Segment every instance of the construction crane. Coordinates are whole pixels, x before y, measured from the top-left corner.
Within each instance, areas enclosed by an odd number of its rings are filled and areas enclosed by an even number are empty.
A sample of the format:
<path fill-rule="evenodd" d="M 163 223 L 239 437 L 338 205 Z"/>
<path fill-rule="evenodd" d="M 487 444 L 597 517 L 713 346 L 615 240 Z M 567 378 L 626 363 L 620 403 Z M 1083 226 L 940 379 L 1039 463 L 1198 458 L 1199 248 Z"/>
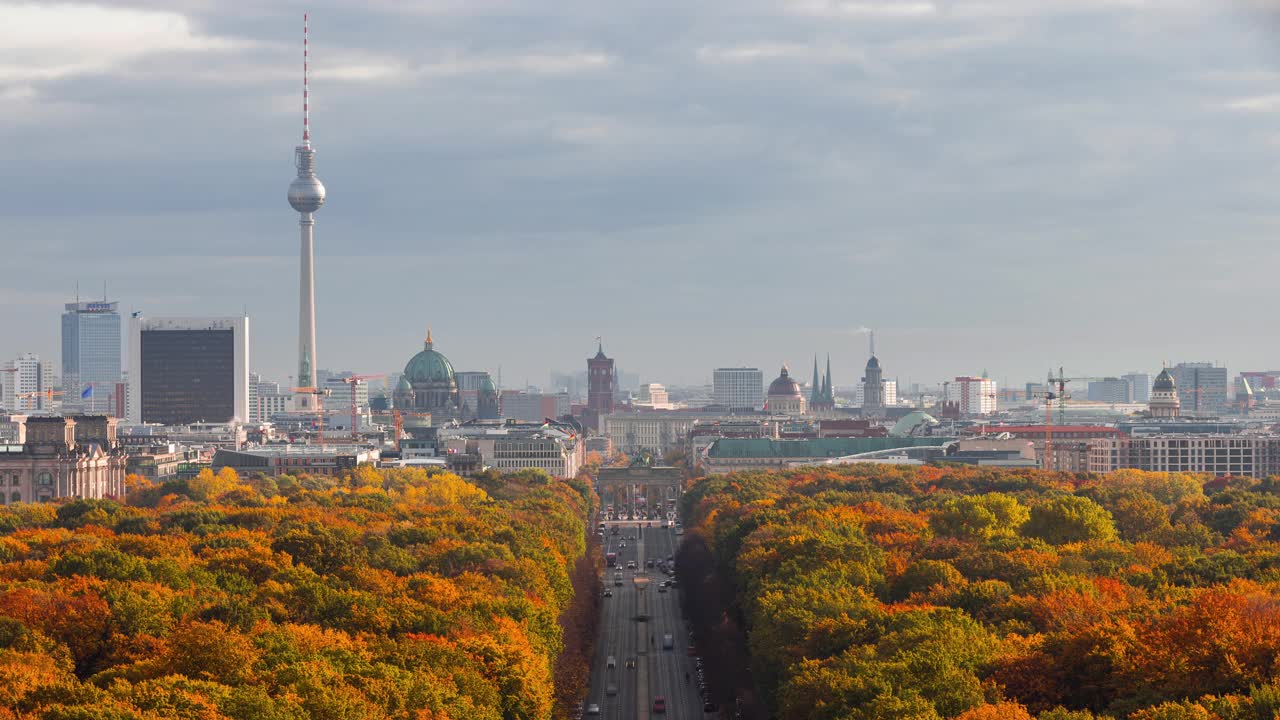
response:
<path fill-rule="evenodd" d="M 371 375 L 356 375 L 340 379 L 348 385 L 351 402 L 350 406 L 351 414 L 351 423 L 350 428 L 353 442 L 359 442 L 359 407 L 357 396 L 356 388 L 359 384 L 368 380 L 385 378 L 385 374 L 373 374 Z"/>
<path fill-rule="evenodd" d="M 1059 366 L 1057 377 L 1051 368 L 1047 378 L 1047 390 L 1053 392 L 1056 386 L 1056 397 L 1058 401 L 1059 425 L 1066 425 L 1066 400 L 1072 397 L 1067 393 L 1066 386 L 1068 382 L 1084 382 L 1101 381 L 1107 379 L 1098 377 L 1067 377 L 1063 368 Z"/>
<path fill-rule="evenodd" d="M 16 397 L 20 399 L 45 398 L 50 406 L 50 408 L 34 408 L 37 409 L 51 409 L 53 395 L 59 396 L 63 395 L 63 391 L 57 391 L 49 389 L 47 390 L 17 394 Z"/>
<path fill-rule="evenodd" d="M 1045 400 L 1045 427 L 1044 456 L 1043 469 L 1052 471 L 1054 463 L 1052 452 L 1052 435 L 1053 419 L 1052 412 L 1054 399 L 1060 399 L 1052 390 L 1035 394 Z"/>
<path fill-rule="evenodd" d="M 317 431 L 322 447 L 324 442 L 323 430 L 324 422 L 324 417 L 323 398 L 331 394 L 329 389 L 308 386 L 306 387 L 296 387 L 290 388 L 290 392 L 313 395 L 316 397 Z"/>
<path fill-rule="evenodd" d="M 431 413 L 405 413 L 398 409 L 394 409 L 389 412 L 375 412 L 370 414 L 376 417 L 385 417 L 389 416 L 393 417 L 394 429 L 394 440 L 396 452 L 399 452 L 401 448 L 401 437 L 403 433 L 404 422 L 403 417 L 431 417 Z"/>

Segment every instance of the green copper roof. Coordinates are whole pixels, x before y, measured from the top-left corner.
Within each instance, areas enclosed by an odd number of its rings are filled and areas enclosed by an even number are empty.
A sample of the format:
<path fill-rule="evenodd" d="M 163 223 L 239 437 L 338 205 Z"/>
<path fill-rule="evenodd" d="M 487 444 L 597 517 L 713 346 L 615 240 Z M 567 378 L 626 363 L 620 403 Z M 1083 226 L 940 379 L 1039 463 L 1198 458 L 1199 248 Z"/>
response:
<path fill-rule="evenodd" d="M 764 438 L 723 438 L 716 441 L 708 450 L 709 457 L 735 458 L 833 458 L 869 452 L 909 447 L 940 446 L 953 438 L 930 437 L 926 438 L 826 438 L 791 440 L 779 440 Z"/>
<path fill-rule="evenodd" d="M 412 383 L 450 382 L 454 380 L 454 371 L 448 359 L 440 353 L 432 349 L 432 343 L 428 340 L 423 351 L 414 356 L 405 367 L 403 377 Z"/>

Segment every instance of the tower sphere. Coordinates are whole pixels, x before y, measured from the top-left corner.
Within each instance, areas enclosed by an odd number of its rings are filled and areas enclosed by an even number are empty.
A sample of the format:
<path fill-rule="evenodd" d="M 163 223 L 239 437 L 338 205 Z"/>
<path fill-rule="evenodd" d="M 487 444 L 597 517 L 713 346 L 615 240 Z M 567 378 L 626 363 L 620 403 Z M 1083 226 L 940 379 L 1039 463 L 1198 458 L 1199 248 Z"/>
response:
<path fill-rule="evenodd" d="M 313 175 L 301 176 L 293 180 L 289 187 L 288 194 L 288 201 L 294 210 L 301 213 L 312 213 L 318 210 L 325 202 L 325 188 L 318 178 Z"/>

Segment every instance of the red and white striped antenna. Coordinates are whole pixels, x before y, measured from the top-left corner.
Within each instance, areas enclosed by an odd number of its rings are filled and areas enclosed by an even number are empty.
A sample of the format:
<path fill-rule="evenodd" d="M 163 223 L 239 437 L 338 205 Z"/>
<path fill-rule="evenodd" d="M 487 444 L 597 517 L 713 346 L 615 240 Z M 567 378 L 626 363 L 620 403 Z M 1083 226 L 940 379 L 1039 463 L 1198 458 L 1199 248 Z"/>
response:
<path fill-rule="evenodd" d="M 304 128 L 303 137 L 303 141 L 305 145 L 309 145 L 310 141 L 309 126 L 309 93 L 308 70 L 309 39 L 308 14 L 304 13 L 304 66 L 303 89 L 303 109 L 304 113 L 303 124 Z"/>

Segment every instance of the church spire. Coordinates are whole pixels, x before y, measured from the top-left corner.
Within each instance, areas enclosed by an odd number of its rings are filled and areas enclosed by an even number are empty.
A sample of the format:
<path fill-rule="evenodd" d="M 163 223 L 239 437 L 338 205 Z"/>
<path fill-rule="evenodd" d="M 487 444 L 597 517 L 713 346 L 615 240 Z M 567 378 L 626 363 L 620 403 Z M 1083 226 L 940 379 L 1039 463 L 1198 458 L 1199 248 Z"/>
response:
<path fill-rule="evenodd" d="M 827 357 L 826 376 L 825 380 L 824 399 L 830 406 L 834 407 L 834 392 L 830 356 L 828 352 Z"/>
<path fill-rule="evenodd" d="M 817 358 L 816 353 L 814 356 L 813 371 L 810 400 L 810 405 L 816 405 L 822 400 L 822 386 L 819 379 Z"/>

